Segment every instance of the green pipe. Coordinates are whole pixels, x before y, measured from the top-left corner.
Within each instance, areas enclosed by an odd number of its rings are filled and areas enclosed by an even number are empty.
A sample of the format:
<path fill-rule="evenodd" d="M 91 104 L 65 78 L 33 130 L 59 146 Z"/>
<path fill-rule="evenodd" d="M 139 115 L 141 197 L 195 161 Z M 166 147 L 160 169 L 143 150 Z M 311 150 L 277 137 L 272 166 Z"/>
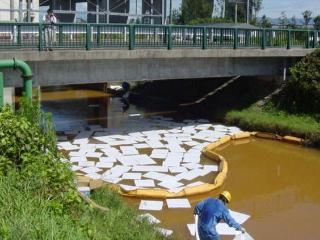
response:
<path fill-rule="evenodd" d="M 4 86 L 4 81 L 3 74 L 4 73 L 0 72 L 0 109 L 4 104 L 4 90 L 3 92 Z"/>
<path fill-rule="evenodd" d="M 9 60 L 0 60 L 0 69 L 8 68 L 12 68 L 14 69 L 18 68 L 22 73 L 23 83 L 24 90 L 26 97 L 32 99 L 32 80 L 33 74 L 31 69 L 27 63 L 21 60 L 12 59 Z M 0 86 L 0 91 L 3 95 L 3 87 L 1 88 Z"/>

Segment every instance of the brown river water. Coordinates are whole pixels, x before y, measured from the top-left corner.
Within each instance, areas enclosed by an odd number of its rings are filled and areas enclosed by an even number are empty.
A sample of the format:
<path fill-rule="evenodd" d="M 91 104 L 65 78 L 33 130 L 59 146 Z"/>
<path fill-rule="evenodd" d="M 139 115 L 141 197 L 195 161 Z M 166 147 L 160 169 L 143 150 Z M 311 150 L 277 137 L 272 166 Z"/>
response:
<path fill-rule="evenodd" d="M 217 151 L 226 158 L 229 164 L 229 172 L 225 185 L 219 191 L 226 189 L 232 192 L 233 198 L 230 209 L 251 215 L 251 218 L 243 225 L 255 239 L 262 240 L 279 239 L 296 240 L 300 239 L 309 240 L 315 240 L 320 239 L 319 219 L 320 215 L 320 150 L 308 148 L 273 141 L 253 138 L 249 140 L 241 140 L 228 144 Z M 132 106 L 124 113 L 122 109 L 122 104 L 118 98 L 110 98 L 101 91 L 89 90 L 56 89 L 44 90 L 41 97 L 43 109 L 52 112 L 57 131 L 62 131 L 86 126 L 90 124 L 98 124 L 110 128 L 116 128 L 127 124 L 127 119 L 133 114 L 141 114 L 145 117 L 160 115 L 178 117 L 181 121 L 184 117 L 176 113 L 168 112 L 156 112 Z M 165 208 L 160 212 L 149 212 L 162 221 L 161 226 L 174 230 L 177 239 L 193 239 L 190 235 L 186 225 L 193 222 L 193 209 L 180 209 L 174 210 Z M 197 202 L 208 197 L 214 197 L 218 196 L 218 191 L 206 195 L 202 195 L 188 198 L 193 208 Z M 137 209 L 141 199 L 124 198 L 124 200 Z M 228 236 L 221 239 L 233 239 Z"/>

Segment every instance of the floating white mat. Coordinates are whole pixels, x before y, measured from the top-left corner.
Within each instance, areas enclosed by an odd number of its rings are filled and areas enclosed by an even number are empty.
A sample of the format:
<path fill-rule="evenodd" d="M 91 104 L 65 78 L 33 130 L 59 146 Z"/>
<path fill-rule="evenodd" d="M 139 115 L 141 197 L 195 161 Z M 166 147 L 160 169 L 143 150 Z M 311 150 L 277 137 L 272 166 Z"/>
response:
<path fill-rule="evenodd" d="M 102 169 L 95 167 L 88 167 L 86 168 L 82 168 L 81 171 L 87 173 L 88 174 L 100 172 L 102 171 Z"/>
<path fill-rule="evenodd" d="M 118 161 L 122 163 L 123 165 L 128 166 L 145 165 L 150 165 L 155 164 L 157 163 L 148 156 L 146 155 L 131 155 L 129 156 L 121 156 L 117 157 Z"/>
<path fill-rule="evenodd" d="M 117 162 L 117 161 L 116 157 L 100 157 L 99 160 L 101 162 L 109 162 L 113 163 Z"/>
<path fill-rule="evenodd" d="M 158 211 L 162 210 L 163 206 L 163 201 L 153 201 L 145 200 L 141 200 L 139 207 L 139 210 L 147 210 Z"/>
<path fill-rule="evenodd" d="M 118 165 L 117 165 L 111 169 L 107 171 L 103 174 L 107 179 L 108 177 L 106 176 L 110 176 L 110 178 L 117 178 L 124 174 L 125 173 L 129 171 L 130 171 L 131 167 L 124 166 Z"/>
<path fill-rule="evenodd" d="M 137 149 L 147 149 L 151 147 L 147 144 L 145 143 L 141 143 L 139 144 L 134 144 L 133 146 Z"/>
<path fill-rule="evenodd" d="M 168 229 L 158 227 L 157 229 L 163 236 L 168 237 L 172 235 L 173 231 Z"/>
<path fill-rule="evenodd" d="M 187 224 L 187 227 L 189 231 L 192 236 L 195 236 L 195 229 L 196 231 L 195 226 L 197 225 L 193 224 Z"/>
<path fill-rule="evenodd" d="M 191 208 L 191 207 L 190 203 L 188 199 L 166 199 L 166 201 L 168 208 Z"/>
<path fill-rule="evenodd" d="M 78 157 L 85 156 L 86 152 L 87 151 L 72 151 L 67 154 L 71 157 Z"/>
<path fill-rule="evenodd" d="M 145 174 L 144 173 L 143 177 L 148 178 L 159 181 L 176 181 L 176 180 L 175 176 L 172 176 L 167 174 L 156 172 L 149 172 Z"/>
<path fill-rule="evenodd" d="M 228 226 L 228 224 L 224 223 L 218 223 L 216 226 L 216 230 L 219 235 L 235 235 L 241 233 L 238 231 L 234 228 Z"/>
<path fill-rule="evenodd" d="M 182 166 L 171 166 L 173 167 L 169 167 L 169 171 L 172 173 L 179 173 L 186 172 L 188 171 L 186 167 Z"/>
<path fill-rule="evenodd" d="M 140 221 L 144 219 L 145 219 L 151 224 L 157 224 L 161 223 L 161 221 L 149 213 L 145 213 L 147 214 L 144 214 L 137 216 L 137 220 L 141 220 Z"/>
<path fill-rule="evenodd" d="M 184 142 L 184 144 L 190 147 L 193 147 L 200 144 L 199 142 L 195 141 L 187 141 L 189 142 Z"/>
<path fill-rule="evenodd" d="M 193 187 L 200 186 L 204 184 L 205 184 L 205 183 L 201 181 L 196 181 L 198 182 L 191 183 L 185 186 L 188 187 Z"/>
<path fill-rule="evenodd" d="M 150 156 L 151 158 L 160 159 L 165 159 L 167 156 L 169 151 L 166 149 L 154 149 L 151 154 Z"/>
<path fill-rule="evenodd" d="M 96 167 L 101 168 L 107 168 L 108 169 L 113 167 L 114 163 L 112 162 L 97 162 L 96 165 Z"/>
<path fill-rule="evenodd" d="M 73 141 L 73 144 L 79 145 L 88 144 L 89 143 L 89 139 L 88 138 L 84 138 L 82 139 L 77 139 Z"/>
<path fill-rule="evenodd" d="M 139 180 L 141 179 L 141 175 L 143 174 L 140 173 L 125 173 L 122 175 L 122 179 L 125 180 Z"/>
<path fill-rule="evenodd" d="M 138 187 L 136 186 L 127 185 L 123 184 L 120 184 L 120 186 L 123 190 L 128 191 L 130 191 L 138 189 Z"/>
<path fill-rule="evenodd" d="M 78 166 L 73 165 L 72 167 L 71 165 L 71 170 L 75 172 L 76 171 L 80 170 L 84 167 Z"/>
<path fill-rule="evenodd" d="M 132 171 L 135 172 L 168 172 L 168 167 L 164 166 L 160 166 L 151 165 L 147 166 L 133 166 Z"/>
<path fill-rule="evenodd" d="M 183 164 L 183 166 L 191 170 L 201 168 L 203 165 L 196 163 L 185 163 L 187 164 Z"/>
<path fill-rule="evenodd" d="M 119 178 L 112 178 L 109 176 L 104 176 L 102 175 L 101 179 L 106 182 L 114 184 L 120 183 L 119 182 L 123 179 Z"/>
<path fill-rule="evenodd" d="M 121 152 L 122 150 L 123 155 L 138 155 L 139 153 L 137 149 L 135 147 L 131 146 L 120 146 Z"/>
<path fill-rule="evenodd" d="M 88 158 L 98 158 L 102 156 L 103 154 L 104 153 L 96 152 L 88 152 L 88 154 L 87 152 L 85 156 Z"/>
<path fill-rule="evenodd" d="M 98 180 L 101 179 L 101 174 L 95 173 L 91 173 L 84 175 L 94 180 Z"/>
<path fill-rule="evenodd" d="M 151 148 L 155 148 L 153 149 L 160 148 L 165 148 L 165 146 L 158 140 L 147 140 L 146 142 L 150 147 Z"/>
<path fill-rule="evenodd" d="M 201 158 L 200 159 L 201 154 L 200 152 L 193 151 L 185 153 L 183 158 L 183 162 L 188 163 L 199 163 Z"/>
<path fill-rule="evenodd" d="M 87 158 L 84 156 L 80 156 L 76 157 L 70 157 L 70 162 L 74 162 L 72 163 L 77 162 L 83 162 L 87 161 Z"/>
<path fill-rule="evenodd" d="M 159 186 L 169 189 L 176 189 L 184 185 L 183 183 L 178 182 L 175 180 L 166 180 L 158 184 Z"/>
<path fill-rule="evenodd" d="M 91 167 L 95 166 L 95 162 L 91 161 L 80 161 L 79 163 L 78 161 L 78 166 L 85 167 Z"/>
<path fill-rule="evenodd" d="M 230 214 L 240 225 L 247 221 L 250 217 L 251 216 L 243 213 L 242 213 L 231 210 L 229 210 Z"/>
<path fill-rule="evenodd" d="M 143 188 L 148 187 L 155 187 L 155 185 L 154 180 L 134 180 L 136 186 L 139 187 Z"/>
<path fill-rule="evenodd" d="M 252 236 L 251 236 L 246 232 L 244 233 L 243 233 L 236 235 L 234 239 L 232 240 L 254 240 Z"/>

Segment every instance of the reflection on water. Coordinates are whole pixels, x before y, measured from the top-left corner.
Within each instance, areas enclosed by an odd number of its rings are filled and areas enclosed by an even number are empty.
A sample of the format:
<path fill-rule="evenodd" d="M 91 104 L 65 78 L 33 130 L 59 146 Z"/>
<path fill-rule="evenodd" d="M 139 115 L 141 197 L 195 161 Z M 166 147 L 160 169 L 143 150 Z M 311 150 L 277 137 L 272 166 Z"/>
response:
<path fill-rule="evenodd" d="M 235 210 L 250 214 L 252 217 L 243 226 L 258 240 L 280 239 L 320 239 L 320 234 L 318 230 L 318 218 L 320 214 L 320 191 L 318 191 L 318 185 L 320 181 L 320 151 L 267 140 L 253 139 L 249 140 L 241 140 L 219 149 L 219 153 L 226 157 L 230 167 L 228 178 L 224 187 L 232 192 L 234 200 L 230 207 Z M 86 128 L 88 125 L 97 124 L 110 129 L 127 126 L 129 118 L 155 116 L 159 115 L 170 116 L 179 119 L 185 118 L 178 112 L 166 112 L 158 113 L 142 109 L 132 105 L 127 111 L 123 112 L 123 104 L 119 98 L 112 98 L 103 92 L 94 90 L 75 90 L 65 89 L 60 91 L 42 93 L 42 105 L 44 110 L 53 113 L 54 122 L 58 131 Z M 192 239 L 185 224 L 193 222 L 192 209 L 166 210 L 160 212 L 152 212 L 152 214 L 161 220 L 163 226 L 175 230 L 178 239 Z M 192 197 L 189 199 L 193 206 L 199 201 L 208 196 L 217 196 L 217 191 L 210 194 Z M 128 203 L 137 207 L 140 201 L 136 199 L 124 198 Z M 139 127 L 139 119 L 134 123 Z"/>

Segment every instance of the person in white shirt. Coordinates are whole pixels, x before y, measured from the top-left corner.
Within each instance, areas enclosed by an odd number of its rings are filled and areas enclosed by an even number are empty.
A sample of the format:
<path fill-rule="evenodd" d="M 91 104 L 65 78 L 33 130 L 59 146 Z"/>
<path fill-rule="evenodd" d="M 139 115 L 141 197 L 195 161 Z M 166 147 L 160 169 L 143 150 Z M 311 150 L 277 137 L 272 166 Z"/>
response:
<path fill-rule="evenodd" d="M 46 50 L 52 51 L 52 47 L 54 42 L 56 42 L 56 27 L 53 25 L 57 23 L 57 19 L 53 13 L 53 9 L 49 8 L 46 15 L 43 18 L 43 19 L 45 26 L 44 25 L 45 40 Z"/>

